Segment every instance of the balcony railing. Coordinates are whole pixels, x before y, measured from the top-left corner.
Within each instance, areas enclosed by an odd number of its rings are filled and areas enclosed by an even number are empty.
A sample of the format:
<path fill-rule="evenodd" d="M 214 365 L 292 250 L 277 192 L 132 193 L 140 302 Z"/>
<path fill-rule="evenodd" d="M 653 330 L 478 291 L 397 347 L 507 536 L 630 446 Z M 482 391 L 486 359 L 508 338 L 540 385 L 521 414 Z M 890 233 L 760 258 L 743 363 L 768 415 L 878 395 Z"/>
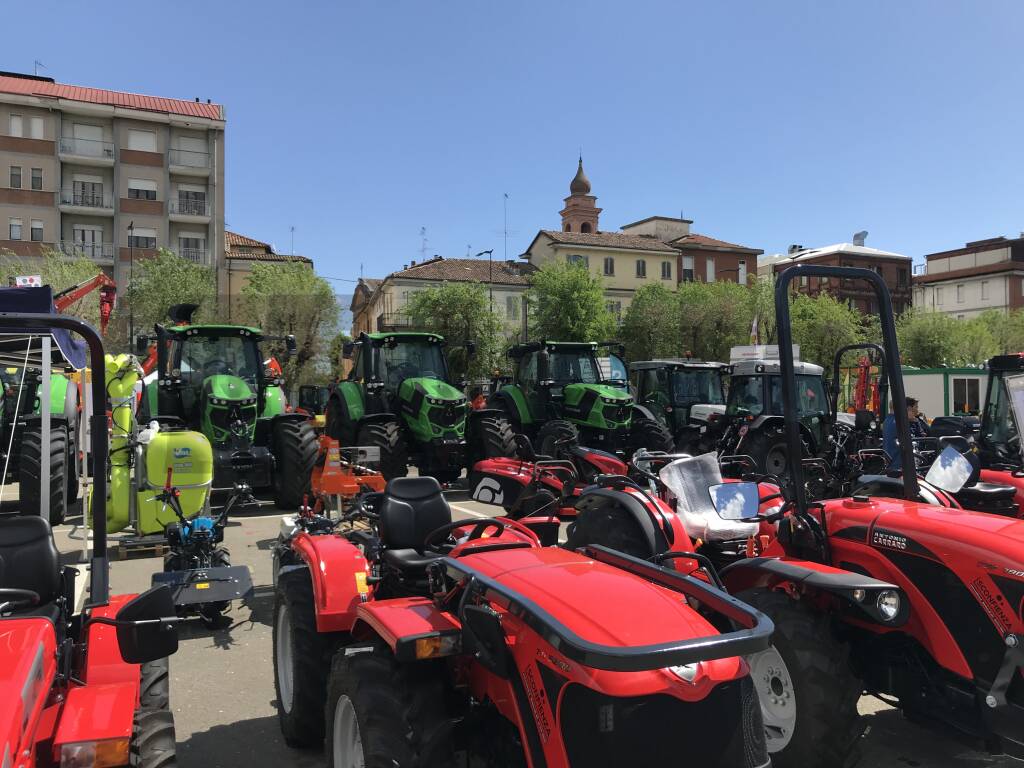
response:
<path fill-rule="evenodd" d="M 60 137 L 59 150 L 61 154 L 72 155 L 94 158 L 100 158 L 114 160 L 114 146 L 112 142 L 70 137 Z"/>
<path fill-rule="evenodd" d="M 411 318 L 406 314 L 399 311 L 394 313 L 383 313 L 377 317 L 377 331 L 382 331 L 395 330 L 405 328 L 410 328 L 412 324 Z"/>
<path fill-rule="evenodd" d="M 195 263 L 204 264 L 208 264 L 208 252 L 206 249 L 186 248 L 180 248 L 176 251 L 180 257 Z"/>
<path fill-rule="evenodd" d="M 169 214 L 210 217 L 210 206 L 209 202 L 201 200 L 185 199 L 173 199 L 169 201 Z"/>
<path fill-rule="evenodd" d="M 113 209 L 113 202 L 112 198 L 102 193 L 90 192 L 71 189 L 72 190 L 61 190 L 60 197 L 60 203 L 63 205 L 70 205 L 87 208 L 106 209 L 110 210 Z"/>
<path fill-rule="evenodd" d="M 171 149 L 169 152 L 169 161 L 170 165 L 196 168 L 210 168 L 210 158 L 208 153 L 181 149 Z"/>
<path fill-rule="evenodd" d="M 82 243 L 66 241 L 62 241 L 57 244 L 58 250 L 66 255 L 74 257 L 83 257 L 95 260 L 112 260 L 114 256 L 114 245 L 109 243 Z"/>

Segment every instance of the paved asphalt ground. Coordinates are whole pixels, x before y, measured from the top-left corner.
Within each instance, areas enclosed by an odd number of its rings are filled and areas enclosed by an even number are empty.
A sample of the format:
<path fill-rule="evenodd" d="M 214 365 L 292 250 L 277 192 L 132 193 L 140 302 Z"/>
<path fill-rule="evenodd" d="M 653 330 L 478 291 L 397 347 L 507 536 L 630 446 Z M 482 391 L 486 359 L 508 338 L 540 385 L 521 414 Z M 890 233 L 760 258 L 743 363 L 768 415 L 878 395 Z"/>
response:
<path fill-rule="evenodd" d="M 277 536 L 280 512 L 269 506 L 257 512 L 231 520 L 225 536 L 234 564 L 250 566 L 256 591 L 245 604 L 235 604 L 229 614 L 231 623 L 222 629 L 208 630 L 199 622 L 182 627 L 180 649 L 171 660 L 171 700 L 177 728 L 179 766 L 183 768 L 275 768 L 283 765 L 298 768 L 321 768 L 326 764 L 320 752 L 292 750 L 283 743 L 276 718 L 272 663 L 272 623 L 273 601 L 270 548 Z M 861 702 L 861 711 L 868 716 L 869 728 L 863 741 L 861 766 L 873 768 L 941 767 L 956 768 L 1020 768 L 1024 763 L 988 756 L 942 733 L 926 730 L 903 719 L 898 712 L 866 696 Z M 114 592 L 141 592 L 150 586 L 151 574 L 162 567 L 162 561 L 152 558 L 117 562 L 112 564 L 111 585 Z M 74 562 L 83 542 L 74 526 L 80 517 L 55 530 L 57 541 L 68 562 Z M 495 509 L 466 499 L 464 494 L 450 494 L 456 518 L 491 515 Z"/>

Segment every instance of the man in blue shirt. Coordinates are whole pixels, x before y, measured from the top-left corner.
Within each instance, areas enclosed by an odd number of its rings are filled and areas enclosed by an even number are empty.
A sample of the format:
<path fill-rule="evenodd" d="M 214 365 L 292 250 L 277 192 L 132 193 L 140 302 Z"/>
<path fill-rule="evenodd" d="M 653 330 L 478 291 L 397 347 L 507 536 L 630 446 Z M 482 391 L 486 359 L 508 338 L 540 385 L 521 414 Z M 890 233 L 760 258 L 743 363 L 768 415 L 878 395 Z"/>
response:
<path fill-rule="evenodd" d="M 900 472 L 902 467 L 902 457 L 900 451 L 896 422 L 894 413 L 889 413 L 883 424 L 883 448 L 890 458 L 891 462 L 888 468 L 890 472 Z M 917 398 L 906 397 L 906 407 L 911 437 L 923 437 L 927 435 L 926 429 L 920 418 Z"/>

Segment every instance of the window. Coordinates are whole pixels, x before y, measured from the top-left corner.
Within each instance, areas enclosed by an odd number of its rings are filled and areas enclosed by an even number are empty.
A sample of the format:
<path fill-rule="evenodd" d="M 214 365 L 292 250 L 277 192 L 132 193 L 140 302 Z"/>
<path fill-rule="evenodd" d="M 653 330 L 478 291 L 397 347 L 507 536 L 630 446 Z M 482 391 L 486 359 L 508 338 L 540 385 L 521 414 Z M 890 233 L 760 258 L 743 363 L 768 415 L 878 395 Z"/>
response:
<path fill-rule="evenodd" d="M 511 320 L 518 320 L 520 315 L 520 300 L 519 296 L 506 296 L 506 317 Z"/>
<path fill-rule="evenodd" d="M 517 379 L 518 378 L 521 388 L 527 393 L 533 392 L 536 388 L 538 374 L 537 371 L 537 352 L 532 352 L 525 355 L 519 362 Z"/>
<path fill-rule="evenodd" d="M 11 189 L 20 189 L 22 186 L 22 170 L 20 166 L 10 166 L 10 183 L 9 185 Z"/>
<path fill-rule="evenodd" d="M 128 186 L 128 197 L 131 199 L 138 199 L 155 201 L 157 198 L 157 182 L 149 180 L 129 179 Z"/>
<path fill-rule="evenodd" d="M 621 322 L 622 308 L 621 301 L 606 301 L 606 310 L 615 316 L 617 322 Z"/>
<path fill-rule="evenodd" d="M 682 261 L 682 277 L 683 281 L 694 281 L 694 262 L 692 256 L 683 256 Z"/>
<path fill-rule="evenodd" d="M 136 228 L 129 235 L 128 242 L 130 247 L 139 248 L 145 248 L 152 249 L 156 248 L 156 231 L 152 229 Z"/>
<path fill-rule="evenodd" d="M 981 281 L 981 299 L 985 300 L 989 298 L 989 281 Z"/>
<path fill-rule="evenodd" d="M 23 118 L 19 115 L 11 114 L 9 121 L 9 135 L 13 137 L 23 137 Z"/>
<path fill-rule="evenodd" d="M 807 276 L 801 276 L 800 279 L 800 286 L 803 287 L 807 287 L 808 283 L 808 279 Z"/>
<path fill-rule="evenodd" d="M 73 174 L 71 204 L 79 206 L 94 207 L 104 207 L 105 203 L 102 177 L 82 174 Z"/>
<path fill-rule="evenodd" d="M 615 272 L 614 268 L 615 264 L 613 257 L 605 257 L 603 261 L 603 274 L 606 276 L 614 276 Z"/>
<path fill-rule="evenodd" d="M 564 227 L 564 231 L 569 232 L 571 232 L 571 224 L 569 223 L 565 223 Z"/>
<path fill-rule="evenodd" d="M 43 117 L 30 117 L 30 137 L 34 139 L 43 139 Z"/>
<path fill-rule="evenodd" d="M 707 257 L 706 262 L 706 282 L 715 282 L 715 261 L 713 257 Z"/>
<path fill-rule="evenodd" d="M 35 242 L 42 242 L 43 238 L 43 222 L 40 220 L 31 220 L 30 239 Z"/>
<path fill-rule="evenodd" d="M 963 320 L 965 319 L 965 315 L 961 313 L 959 313 L 956 315 L 956 319 L 959 320 Z"/>
<path fill-rule="evenodd" d="M 738 282 L 743 285 L 747 285 L 747 280 L 746 261 L 741 259 L 738 263 Z"/>
<path fill-rule="evenodd" d="M 899 268 L 897 275 L 897 281 L 898 287 L 907 287 L 907 278 L 908 276 L 906 268 Z"/>
<path fill-rule="evenodd" d="M 583 233 L 589 233 L 592 231 L 591 224 L 588 222 L 582 222 L 579 230 Z"/>
<path fill-rule="evenodd" d="M 193 232 L 181 232 L 179 235 L 179 256 L 186 259 L 199 263 L 204 262 L 206 257 L 206 241 L 203 233 Z M 404 299 L 408 304 L 408 296 Z"/>
<path fill-rule="evenodd" d="M 584 255 L 576 254 L 568 254 L 567 259 L 568 263 L 574 265 L 578 265 L 589 268 L 589 257 Z"/>
<path fill-rule="evenodd" d="M 964 303 L 965 287 L 963 284 L 958 284 L 956 287 L 956 299 L 957 303 Z"/>
<path fill-rule="evenodd" d="M 31 168 L 31 188 L 34 190 L 42 190 L 43 186 L 42 179 L 43 173 L 41 168 Z"/>
<path fill-rule="evenodd" d="M 128 148 L 132 150 L 152 152 L 157 152 L 156 134 L 152 131 L 131 129 L 128 132 Z"/>
<path fill-rule="evenodd" d="M 943 290 L 940 286 L 935 289 L 935 304 L 939 306 L 943 305 Z"/>
<path fill-rule="evenodd" d="M 9 239 L 13 241 L 22 239 L 22 220 L 11 218 L 9 221 Z"/>
<path fill-rule="evenodd" d="M 646 261 L 643 259 L 638 259 L 636 262 L 636 278 L 646 278 Z"/>
<path fill-rule="evenodd" d="M 661 264 L 661 278 L 664 280 L 672 280 L 672 261 L 663 261 Z"/>
<path fill-rule="evenodd" d="M 206 188 L 202 186 L 180 184 L 178 187 L 178 212 L 182 214 L 202 216 L 207 215 L 206 196 Z"/>
<path fill-rule="evenodd" d="M 962 414 L 978 414 L 980 410 L 980 399 L 979 394 L 980 386 L 979 379 L 953 378 L 953 413 L 957 415 Z"/>

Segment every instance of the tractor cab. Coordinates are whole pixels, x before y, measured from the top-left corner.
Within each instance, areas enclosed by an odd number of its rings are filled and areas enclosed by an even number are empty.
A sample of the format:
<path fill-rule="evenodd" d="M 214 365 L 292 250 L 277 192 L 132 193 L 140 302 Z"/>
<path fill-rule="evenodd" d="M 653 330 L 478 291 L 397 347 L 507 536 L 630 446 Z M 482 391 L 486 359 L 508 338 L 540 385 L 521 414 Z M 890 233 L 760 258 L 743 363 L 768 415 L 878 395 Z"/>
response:
<path fill-rule="evenodd" d="M 701 448 L 709 433 L 714 434 L 725 412 L 724 379 L 728 376 L 729 366 L 723 363 L 668 359 L 637 362 L 629 364 L 639 409 L 668 428 L 675 438 L 677 450 L 684 452 L 704 452 Z"/>
<path fill-rule="evenodd" d="M 1020 436 L 1019 426 L 1015 418 L 1011 391 L 1007 388 L 1014 378 L 1024 375 L 1024 353 L 992 357 L 989 362 L 989 378 L 986 398 L 977 445 L 983 466 L 1010 466 L 1018 469 L 1022 467 Z"/>
<path fill-rule="evenodd" d="M 781 372 L 779 360 L 752 360 L 735 363 L 732 367 L 730 388 L 725 414 L 728 418 L 749 418 L 756 419 L 763 416 L 784 416 Z M 823 445 L 827 435 L 830 409 L 822 378 L 823 368 L 814 364 L 796 361 L 795 365 L 799 419 L 810 430 L 818 445 Z"/>

